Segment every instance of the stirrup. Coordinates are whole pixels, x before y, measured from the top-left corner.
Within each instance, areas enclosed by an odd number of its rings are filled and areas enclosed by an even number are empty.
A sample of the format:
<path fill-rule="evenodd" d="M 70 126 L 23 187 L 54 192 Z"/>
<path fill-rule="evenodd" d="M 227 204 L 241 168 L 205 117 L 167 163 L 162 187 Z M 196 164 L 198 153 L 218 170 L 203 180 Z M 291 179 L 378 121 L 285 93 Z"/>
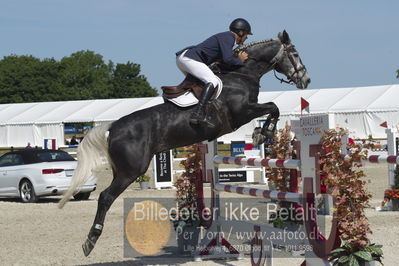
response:
<path fill-rule="evenodd" d="M 206 116 L 205 119 L 201 120 L 199 120 L 200 123 L 205 125 L 206 127 L 210 128 L 214 128 L 216 127 L 215 124 L 213 124 Z"/>
<path fill-rule="evenodd" d="M 201 120 L 194 118 L 190 118 L 189 121 L 190 124 L 195 124 L 195 125 L 199 124 L 199 121 Z"/>
<path fill-rule="evenodd" d="M 210 121 L 206 115 L 205 118 L 196 117 L 192 118 L 190 116 L 189 122 L 192 124 L 196 124 L 194 125 L 201 124 L 209 128 L 214 128 L 216 127 L 215 124 Z"/>

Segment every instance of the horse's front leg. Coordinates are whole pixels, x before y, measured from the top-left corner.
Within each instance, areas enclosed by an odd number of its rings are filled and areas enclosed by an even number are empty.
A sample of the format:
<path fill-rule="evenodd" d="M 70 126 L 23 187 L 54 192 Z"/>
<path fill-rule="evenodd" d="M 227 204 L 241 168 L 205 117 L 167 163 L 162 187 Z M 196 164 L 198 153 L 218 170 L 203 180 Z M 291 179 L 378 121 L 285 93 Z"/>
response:
<path fill-rule="evenodd" d="M 251 118 L 251 120 L 255 118 L 269 114 L 274 117 L 278 118 L 280 114 L 277 105 L 272 102 L 267 102 L 269 103 L 249 103 L 248 105 L 247 112 L 247 116 Z"/>
<path fill-rule="evenodd" d="M 276 128 L 279 116 L 279 110 L 277 106 L 272 102 L 267 103 L 260 104 L 258 103 L 250 103 L 248 107 L 248 116 L 252 119 L 269 114 L 264 124 L 263 125 L 262 129 L 255 129 L 253 136 L 253 143 L 259 145 L 263 143 L 267 145 L 273 143 L 274 135 Z"/>

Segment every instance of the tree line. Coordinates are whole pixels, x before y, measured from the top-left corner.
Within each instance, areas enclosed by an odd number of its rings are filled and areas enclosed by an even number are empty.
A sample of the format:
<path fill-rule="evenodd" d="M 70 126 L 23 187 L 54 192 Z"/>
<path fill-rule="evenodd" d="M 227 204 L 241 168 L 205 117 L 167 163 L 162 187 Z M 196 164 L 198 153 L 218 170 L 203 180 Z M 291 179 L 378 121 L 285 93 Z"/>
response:
<path fill-rule="evenodd" d="M 105 63 L 101 55 L 89 50 L 72 53 L 70 56 L 65 57 L 58 61 L 53 58 L 40 59 L 30 55 L 15 55 L 5 56 L 0 62 L 0 103 L 42 102 L 49 101 L 61 101 L 95 99 L 149 97 L 158 96 L 157 89 L 151 87 L 144 75 L 140 75 L 140 65 L 128 61 L 126 64 L 115 64 L 111 61 Z"/>

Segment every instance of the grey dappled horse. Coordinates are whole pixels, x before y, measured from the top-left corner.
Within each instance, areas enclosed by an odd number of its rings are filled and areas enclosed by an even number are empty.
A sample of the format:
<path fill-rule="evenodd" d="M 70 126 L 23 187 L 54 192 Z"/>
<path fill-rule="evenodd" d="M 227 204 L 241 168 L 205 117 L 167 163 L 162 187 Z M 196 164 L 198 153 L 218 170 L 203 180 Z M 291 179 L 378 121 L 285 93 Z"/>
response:
<path fill-rule="evenodd" d="M 237 48 L 235 52 L 244 50 L 249 54 L 249 58 L 242 67 L 219 75 L 223 83 L 223 90 L 219 97 L 210 104 L 208 113 L 215 120 L 216 128 L 210 128 L 189 124 L 189 118 L 193 107 L 182 108 L 168 102 L 137 111 L 123 117 L 109 125 L 95 127 L 84 139 L 78 149 L 78 165 L 72 178 L 71 186 L 60 202 L 60 209 L 78 189 L 83 184 L 91 177 L 94 168 L 102 163 L 102 156 L 106 156 L 111 164 L 113 173 L 113 182 L 99 195 L 97 213 L 87 239 L 83 245 L 84 254 L 88 256 L 102 232 L 105 217 L 108 210 L 116 198 L 139 176 L 145 173 L 154 154 L 159 152 L 200 142 L 206 140 L 211 140 L 230 132 L 258 117 L 268 114 L 272 118 L 277 119 L 279 115 L 278 107 L 272 102 L 258 104 L 257 99 L 259 93 L 260 79 L 263 75 L 273 69 L 283 74 L 300 89 L 305 89 L 310 81 L 306 70 L 286 31 L 278 34 L 278 38 L 250 43 Z M 262 132 L 270 135 L 266 128 Z M 266 120 L 265 127 L 269 126 Z"/>

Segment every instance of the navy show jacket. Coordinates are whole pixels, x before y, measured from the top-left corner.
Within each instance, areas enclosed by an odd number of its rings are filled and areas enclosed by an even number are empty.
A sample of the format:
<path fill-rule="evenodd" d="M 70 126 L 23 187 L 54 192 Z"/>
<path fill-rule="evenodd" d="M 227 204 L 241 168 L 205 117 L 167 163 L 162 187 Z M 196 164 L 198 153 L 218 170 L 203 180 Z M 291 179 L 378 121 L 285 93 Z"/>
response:
<path fill-rule="evenodd" d="M 235 43 L 235 37 L 233 33 L 229 31 L 216 34 L 210 37 L 201 43 L 197 45 L 190 46 L 183 49 L 176 53 L 177 56 L 186 50 L 188 50 L 185 54 L 185 56 L 195 60 L 209 65 L 214 62 L 219 60 L 226 64 L 231 65 L 235 65 L 239 66 L 243 65 L 242 61 L 238 58 L 233 55 L 233 51 L 232 49 Z"/>

